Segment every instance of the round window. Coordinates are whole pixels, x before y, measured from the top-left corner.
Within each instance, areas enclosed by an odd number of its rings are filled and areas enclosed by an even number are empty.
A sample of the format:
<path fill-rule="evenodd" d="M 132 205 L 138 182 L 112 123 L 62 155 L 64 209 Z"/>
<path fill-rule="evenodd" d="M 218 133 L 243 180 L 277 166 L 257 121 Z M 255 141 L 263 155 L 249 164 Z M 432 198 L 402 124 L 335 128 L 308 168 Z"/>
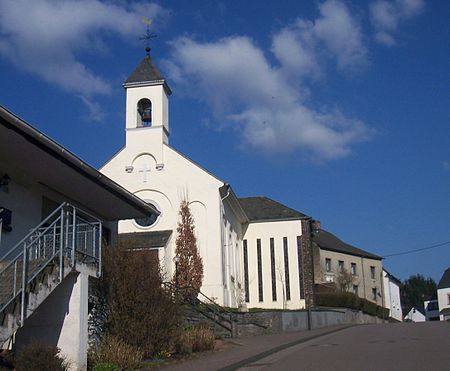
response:
<path fill-rule="evenodd" d="M 134 221 L 138 226 L 146 228 L 149 227 L 153 226 L 159 219 L 161 215 L 151 214 L 148 216 L 134 219 Z M 149 204 L 159 211 L 159 209 L 154 203 L 147 200 L 144 201 Z"/>

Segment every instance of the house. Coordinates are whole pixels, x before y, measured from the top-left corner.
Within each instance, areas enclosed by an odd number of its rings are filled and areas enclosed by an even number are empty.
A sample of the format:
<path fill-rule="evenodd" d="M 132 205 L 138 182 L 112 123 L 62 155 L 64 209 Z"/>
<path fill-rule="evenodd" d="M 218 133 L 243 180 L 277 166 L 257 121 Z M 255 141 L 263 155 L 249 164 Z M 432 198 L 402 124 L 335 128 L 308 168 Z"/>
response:
<path fill-rule="evenodd" d="M 383 269 L 383 283 L 384 301 L 385 307 L 389 309 L 389 317 L 401 322 L 403 318 L 400 293 L 401 281 L 385 269 Z"/>
<path fill-rule="evenodd" d="M 424 309 L 426 320 L 427 321 L 440 321 L 438 300 L 435 299 L 433 300 L 424 301 Z"/>
<path fill-rule="evenodd" d="M 414 307 L 410 309 L 410 310 L 404 318 L 403 320 L 406 322 L 424 322 L 426 321 L 426 317 L 424 312 L 423 309 L 416 307 Z"/>
<path fill-rule="evenodd" d="M 368 300 L 383 306 L 384 302 L 382 276 L 382 258 L 376 255 L 363 250 L 346 243 L 331 233 L 319 227 L 314 231 L 312 239 L 314 260 L 314 281 L 317 286 L 326 286 L 331 284 L 340 285 L 345 284 L 347 287 L 345 289 L 354 293 L 360 297 Z"/>
<path fill-rule="evenodd" d="M 450 266 L 444 273 L 439 282 L 437 288 L 438 303 L 440 318 L 440 320 L 450 320 Z"/>
<path fill-rule="evenodd" d="M 117 220 L 158 215 L 158 211 L 93 168 L 69 151 L 0 105 L 0 222 L 1 228 L 0 251 L 0 313 L 2 321 L 0 325 L 0 341 L 4 347 L 13 345 L 19 348 L 31 340 L 41 340 L 59 347 L 75 369 L 85 369 L 87 357 L 87 330 L 89 281 L 101 275 L 101 250 L 103 244 L 113 244 L 117 238 Z"/>
<path fill-rule="evenodd" d="M 175 244 L 180 202 L 188 200 L 194 220 L 197 243 L 204 267 L 204 278 L 201 290 L 206 296 L 225 306 L 236 307 L 245 304 L 250 307 L 299 309 L 313 305 L 314 273 L 312 242 L 314 220 L 303 213 L 263 196 L 239 198 L 229 184 L 170 146 L 169 103 L 172 91 L 148 53 L 124 83 L 126 97 L 125 146 L 101 168 L 102 172 L 159 211 L 159 216 L 124 220 L 119 223 L 120 238 L 126 241 L 139 241 L 139 247 L 153 250 L 158 257 L 169 279 L 175 275 Z M 323 265 L 329 259 L 334 259 L 333 264 L 338 264 L 342 258 L 350 271 L 355 263 L 353 290 L 359 291 L 359 295 L 380 303 L 381 277 L 381 258 L 340 242 L 335 236 L 331 242 L 327 237 L 331 235 L 324 230 L 321 235 L 326 243 L 320 248 Z M 320 283 L 327 274 L 320 274 Z"/>

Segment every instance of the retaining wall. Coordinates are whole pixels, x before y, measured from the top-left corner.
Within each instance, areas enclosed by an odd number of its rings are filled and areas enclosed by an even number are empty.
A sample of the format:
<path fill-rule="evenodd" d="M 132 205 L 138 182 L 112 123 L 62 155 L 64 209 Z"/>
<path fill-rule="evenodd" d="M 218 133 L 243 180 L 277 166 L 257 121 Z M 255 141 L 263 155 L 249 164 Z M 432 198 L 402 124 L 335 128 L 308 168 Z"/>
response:
<path fill-rule="evenodd" d="M 264 334 L 287 332 L 302 331 L 310 329 L 315 329 L 337 325 L 354 324 L 383 323 L 382 319 L 362 313 L 364 312 L 343 308 L 329 308 L 325 309 L 312 309 L 309 314 L 307 310 L 295 311 L 271 311 L 244 313 L 236 313 L 237 327 L 237 337 L 246 337 Z"/>

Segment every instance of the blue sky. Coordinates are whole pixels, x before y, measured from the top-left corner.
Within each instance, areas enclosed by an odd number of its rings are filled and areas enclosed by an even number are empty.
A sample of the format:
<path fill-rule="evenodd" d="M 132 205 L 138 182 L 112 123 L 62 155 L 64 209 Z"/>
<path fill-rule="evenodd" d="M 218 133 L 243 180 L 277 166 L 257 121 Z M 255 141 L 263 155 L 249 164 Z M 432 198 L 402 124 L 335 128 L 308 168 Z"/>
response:
<path fill-rule="evenodd" d="M 159 35 L 152 43 L 152 56 L 173 89 L 170 104 L 171 145 L 232 185 L 239 196 L 265 195 L 319 219 L 324 227 L 347 242 L 382 256 L 450 241 L 450 139 L 448 63 L 450 52 L 447 46 L 450 3 L 445 1 L 399 0 L 279 2 L 249 1 L 166 1 L 156 2 L 83 0 L 79 1 L 3 0 L 0 4 L 0 103 L 25 119 L 94 166 L 99 167 L 124 145 L 124 92 L 121 84 L 144 56 L 143 45 L 138 39 L 145 31 L 141 16 L 153 19 L 152 30 Z M 450 244 L 429 251 L 385 259 L 384 266 L 401 279 L 420 272 L 437 280 L 450 264 Z"/>

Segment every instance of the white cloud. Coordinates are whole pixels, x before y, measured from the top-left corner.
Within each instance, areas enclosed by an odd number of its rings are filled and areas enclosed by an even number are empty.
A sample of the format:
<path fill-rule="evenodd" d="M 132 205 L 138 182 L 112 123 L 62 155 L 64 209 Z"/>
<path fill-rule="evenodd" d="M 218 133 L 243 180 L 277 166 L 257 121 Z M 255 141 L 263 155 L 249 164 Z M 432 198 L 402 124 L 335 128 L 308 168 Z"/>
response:
<path fill-rule="evenodd" d="M 393 34 L 395 34 L 398 29 L 400 23 L 418 16 L 423 10 L 425 6 L 424 0 L 397 0 L 393 1 L 383 0 L 377 0 L 371 3 L 370 8 L 371 21 L 375 29 L 375 40 L 381 44 L 388 46 L 392 46 L 396 44 L 396 41 Z"/>
<path fill-rule="evenodd" d="M 319 5 L 319 17 L 312 21 L 299 18 L 292 24 L 284 28 L 273 37 L 272 51 L 288 73 L 302 77 L 306 76 L 315 78 L 321 75 L 322 66 L 328 58 L 335 59 L 338 69 L 352 69 L 359 66 L 364 66 L 367 62 L 367 50 L 364 45 L 362 32 L 358 20 L 351 13 L 349 9 L 342 1 L 329 0 Z"/>
<path fill-rule="evenodd" d="M 88 97 L 94 94 L 104 94 L 110 92 L 110 87 L 107 81 L 89 69 L 77 57 L 78 53 L 84 52 L 95 53 L 103 53 L 106 47 L 103 41 L 103 36 L 108 32 L 124 36 L 137 35 L 142 29 L 141 16 L 146 15 L 153 18 L 163 17 L 166 11 L 160 6 L 152 3 L 147 4 L 139 2 L 128 4 L 116 2 L 105 2 L 98 0 L 1 0 L 0 5 L 0 54 L 19 68 L 37 75 L 49 82 L 78 95 Z"/>
<path fill-rule="evenodd" d="M 365 61 L 367 52 L 362 40 L 362 33 L 358 22 L 351 14 L 347 6 L 342 1 L 329 0 L 319 6 L 321 17 L 317 19 L 314 27 L 314 31 L 318 38 L 322 40 L 333 54 L 336 56 L 338 67 L 343 68 L 357 65 Z"/>
<path fill-rule="evenodd" d="M 186 90 L 193 92 L 211 106 L 216 116 L 240 129 L 244 144 L 261 152 L 271 153 L 289 152 L 295 150 L 303 151 L 306 156 L 315 160 L 325 160 L 339 158 L 349 154 L 353 144 L 369 139 L 374 132 L 362 122 L 347 117 L 338 110 L 316 110 L 306 105 L 302 91 L 303 87 L 296 84 L 289 71 L 304 68 L 314 68 L 314 63 L 302 59 L 297 65 L 280 52 L 280 44 L 296 43 L 290 38 L 286 27 L 284 36 L 275 35 L 273 50 L 278 50 L 277 54 L 281 67 L 271 65 L 261 49 L 248 37 L 231 37 L 208 43 L 202 43 L 186 37 L 180 38 L 173 43 L 173 54 L 168 64 L 174 82 L 181 85 L 186 84 Z"/>

